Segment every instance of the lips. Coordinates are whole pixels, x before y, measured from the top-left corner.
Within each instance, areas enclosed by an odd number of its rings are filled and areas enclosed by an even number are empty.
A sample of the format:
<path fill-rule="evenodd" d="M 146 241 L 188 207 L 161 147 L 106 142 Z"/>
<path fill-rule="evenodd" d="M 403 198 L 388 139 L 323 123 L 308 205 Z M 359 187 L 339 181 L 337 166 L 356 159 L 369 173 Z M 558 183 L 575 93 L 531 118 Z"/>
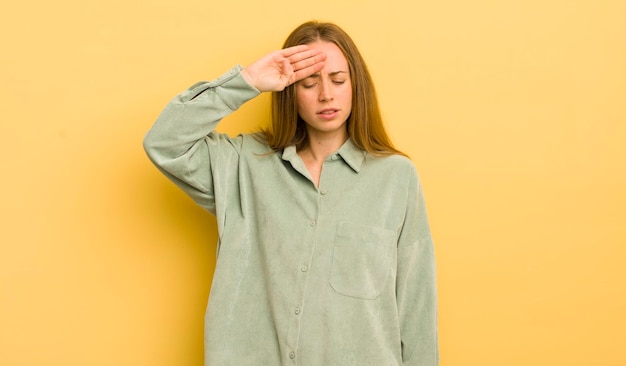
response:
<path fill-rule="evenodd" d="M 339 114 L 340 109 L 330 108 L 326 108 L 316 113 L 318 117 L 322 120 L 329 121 L 334 120 Z"/>
<path fill-rule="evenodd" d="M 318 112 L 317 113 L 317 114 L 322 115 L 330 115 L 338 112 L 339 111 L 338 109 L 330 108 L 326 108 Z"/>

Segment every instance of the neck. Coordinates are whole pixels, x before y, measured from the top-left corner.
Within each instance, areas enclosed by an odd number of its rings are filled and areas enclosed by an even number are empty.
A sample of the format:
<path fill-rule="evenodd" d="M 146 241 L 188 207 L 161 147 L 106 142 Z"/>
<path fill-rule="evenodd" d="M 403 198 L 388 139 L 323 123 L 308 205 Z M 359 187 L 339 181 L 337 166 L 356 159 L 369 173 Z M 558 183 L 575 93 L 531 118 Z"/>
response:
<path fill-rule="evenodd" d="M 331 154 L 338 150 L 348 139 L 348 135 L 346 130 L 342 130 L 342 133 L 335 133 L 331 135 L 327 134 L 313 133 L 309 130 L 307 145 L 300 151 L 300 155 L 306 155 L 307 158 L 318 162 L 322 162 Z"/>

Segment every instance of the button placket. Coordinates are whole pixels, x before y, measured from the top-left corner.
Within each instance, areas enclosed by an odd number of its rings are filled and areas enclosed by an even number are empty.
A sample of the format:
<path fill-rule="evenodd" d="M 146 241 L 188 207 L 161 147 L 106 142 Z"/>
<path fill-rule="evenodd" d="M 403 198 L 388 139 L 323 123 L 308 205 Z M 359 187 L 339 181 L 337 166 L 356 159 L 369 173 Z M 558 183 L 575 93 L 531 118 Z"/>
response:
<path fill-rule="evenodd" d="M 318 218 L 320 208 L 319 195 L 319 189 L 309 191 L 311 201 L 317 203 L 315 209 L 308 212 L 306 218 L 300 231 L 303 235 L 302 240 L 306 240 L 307 248 L 306 252 L 302 252 L 302 256 L 299 263 L 294 269 L 298 274 L 297 279 L 297 287 L 294 296 L 289 315 L 289 325 L 287 333 L 287 340 L 288 352 L 285 356 L 290 360 L 289 364 L 296 364 L 297 352 L 299 344 L 302 317 L 304 316 L 303 309 L 305 305 L 305 298 L 306 286 L 313 259 L 317 237 L 317 228 L 320 224 Z"/>

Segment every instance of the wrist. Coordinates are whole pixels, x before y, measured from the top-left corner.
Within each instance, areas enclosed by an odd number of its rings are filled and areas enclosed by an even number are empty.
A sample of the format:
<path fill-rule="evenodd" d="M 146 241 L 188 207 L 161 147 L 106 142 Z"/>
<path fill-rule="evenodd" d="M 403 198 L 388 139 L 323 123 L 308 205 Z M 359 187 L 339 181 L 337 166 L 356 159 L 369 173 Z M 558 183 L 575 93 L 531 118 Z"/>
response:
<path fill-rule="evenodd" d="M 258 91 L 258 89 L 254 83 L 254 81 L 253 79 L 249 73 L 246 68 L 244 68 L 240 70 L 240 72 L 244 80 L 251 86 L 257 89 Z"/>

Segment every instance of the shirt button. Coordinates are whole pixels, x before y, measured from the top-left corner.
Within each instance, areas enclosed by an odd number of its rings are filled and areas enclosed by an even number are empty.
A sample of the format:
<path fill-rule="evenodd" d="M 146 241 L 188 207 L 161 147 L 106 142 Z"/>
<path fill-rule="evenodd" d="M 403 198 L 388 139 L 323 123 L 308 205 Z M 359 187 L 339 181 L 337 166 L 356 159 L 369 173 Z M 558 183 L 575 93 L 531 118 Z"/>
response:
<path fill-rule="evenodd" d="M 301 311 L 300 308 L 295 308 L 294 313 L 296 314 L 294 315 L 299 315 Z"/>
<path fill-rule="evenodd" d="M 294 352 L 290 352 L 289 354 L 289 358 L 292 359 L 294 359 L 296 356 Z"/>
<path fill-rule="evenodd" d="M 306 265 L 302 265 L 301 267 L 301 271 L 303 272 L 307 272 L 308 270 L 308 266 Z"/>
<path fill-rule="evenodd" d="M 311 220 L 309 223 L 310 226 L 313 227 L 316 225 L 316 221 L 315 220 Z"/>
<path fill-rule="evenodd" d="M 326 195 L 327 194 L 327 190 L 325 189 L 321 189 L 320 192 L 322 195 Z"/>
<path fill-rule="evenodd" d="M 337 160 L 338 158 L 339 157 L 335 154 L 331 156 L 332 161 L 333 160 Z"/>

